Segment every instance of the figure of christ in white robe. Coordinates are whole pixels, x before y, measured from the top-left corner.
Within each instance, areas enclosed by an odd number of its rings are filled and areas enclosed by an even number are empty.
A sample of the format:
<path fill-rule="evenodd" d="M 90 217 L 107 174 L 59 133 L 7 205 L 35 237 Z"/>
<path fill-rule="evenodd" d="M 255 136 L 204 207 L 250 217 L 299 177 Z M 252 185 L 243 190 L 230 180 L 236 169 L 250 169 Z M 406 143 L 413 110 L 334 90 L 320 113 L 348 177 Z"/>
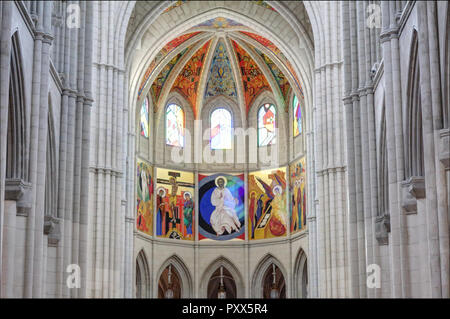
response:
<path fill-rule="evenodd" d="M 213 192 L 211 196 L 211 204 L 217 208 L 212 212 L 210 219 L 211 225 L 218 236 L 222 235 L 226 231 L 230 234 L 233 230 L 237 231 L 241 228 L 241 224 L 235 210 L 236 205 L 238 204 L 238 200 L 233 197 L 230 191 L 226 188 L 222 188 L 216 187 Z"/>

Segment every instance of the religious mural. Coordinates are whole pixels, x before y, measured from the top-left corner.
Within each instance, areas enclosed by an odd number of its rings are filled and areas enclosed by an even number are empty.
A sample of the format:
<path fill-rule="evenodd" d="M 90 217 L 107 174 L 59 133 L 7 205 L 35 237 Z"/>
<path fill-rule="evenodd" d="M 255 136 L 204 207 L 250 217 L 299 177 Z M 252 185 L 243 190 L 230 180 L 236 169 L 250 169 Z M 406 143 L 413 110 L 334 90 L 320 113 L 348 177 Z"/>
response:
<path fill-rule="evenodd" d="M 288 101 L 288 98 L 290 90 L 290 86 L 289 82 L 278 66 L 265 54 L 256 48 L 253 48 L 263 59 L 271 71 L 279 87 L 285 101 Z"/>
<path fill-rule="evenodd" d="M 148 235 L 152 235 L 153 215 L 153 171 L 152 167 L 143 161 L 137 159 L 137 169 L 136 202 L 136 210 L 137 214 L 136 219 L 136 229 Z"/>
<path fill-rule="evenodd" d="M 218 18 L 211 19 L 197 25 L 195 26 L 198 27 L 207 27 L 222 28 L 226 28 L 236 26 L 243 26 L 243 25 L 231 19 L 226 18 L 222 17 L 216 17 Z"/>
<path fill-rule="evenodd" d="M 195 116 L 196 118 L 197 110 L 196 104 L 197 96 L 197 91 L 204 60 L 210 44 L 210 41 L 207 41 L 191 58 L 186 64 L 183 69 L 177 77 L 173 85 L 172 90 L 175 90 L 181 93 L 190 103 L 192 107 Z"/>
<path fill-rule="evenodd" d="M 267 39 L 259 35 L 250 32 L 242 31 L 241 32 L 241 33 L 255 40 L 265 47 L 282 60 L 282 61 L 286 66 L 290 74 L 296 83 L 295 83 L 297 86 L 301 94 L 303 95 L 302 87 L 300 83 L 299 79 L 292 65 L 288 60 L 286 57 L 274 43 Z"/>
<path fill-rule="evenodd" d="M 305 228 L 306 224 L 306 209 L 307 205 L 306 200 L 306 159 L 307 158 L 303 157 L 290 165 L 290 207 L 291 233 L 297 232 Z"/>
<path fill-rule="evenodd" d="M 160 95 L 165 82 L 167 79 L 170 73 L 173 68 L 184 54 L 187 50 L 188 49 L 185 49 L 170 60 L 168 64 L 166 64 L 157 77 L 154 81 L 151 87 L 151 91 L 154 104 L 155 106 L 157 103 Z"/>
<path fill-rule="evenodd" d="M 202 240 L 208 239 L 219 240 L 245 239 L 245 211 L 244 207 L 245 203 L 244 186 L 244 174 L 225 174 L 219 173 L 209 175 L 199 174 L 199 239 Z"/>
<path fill-rule="evenodd" d="M 236 98 L 237 96 L 235 81 L 234 81 L 231 67 L 229 57 L 228 58 L 226 47 L 223 41 L 219 41 L 215 49 L 210 68 L 206 87 L 205 92 L 205 98 L 212 97 L 218 95 L 224 95 L 228 97 Z"/>
<path fill-rule="evenodd" d="M 195 223 L 194 218 L 194 192 L 195 188 L 194 181 L 194 174 L 190 172 L 157 168 L 156 173 L 157 180 L 156 181 L 156 235 L 161 237 L 185 240 L 193 240 L 195 236 L 194 227 Z"/>
<path fill-rule="evenodd" d="M 287 232 L 288 223 L 287 221 L 286 192 L 287 188 L 286 181 L 286 168 L 282 167 L 280 168 L 253 172 L 249 173 L 248 180 L 248 236 L 250 240 L 271 238 L 285 236 Z"/>
<path fill-rule="evenodd" d="M 183 43 L 194 36 L 201 32 L 194 32 L 192 33 L 188 33 L 180 36 L 168 42 L 161 50 L 152 61 L 146 71 L 139 87 L 138 94 L 138 98 L 139 98 L 145 85 L 147 84 L 150 77 L 156 67 L 163 59 L 165 57 L 176 48 Z"/>
<path fill-rule="evenodd" d="M 242 75 L 242 79 L 244 90 L 244 98 L 245 100 L 247 113 L 254 100 L 258 95 L 261 92 L 266 89 L 271 90 L 266 78 L 255 62 L 245 50 L 241 47 L 234 41 L 232 41 L 236 53 L 239 66 Z"/>

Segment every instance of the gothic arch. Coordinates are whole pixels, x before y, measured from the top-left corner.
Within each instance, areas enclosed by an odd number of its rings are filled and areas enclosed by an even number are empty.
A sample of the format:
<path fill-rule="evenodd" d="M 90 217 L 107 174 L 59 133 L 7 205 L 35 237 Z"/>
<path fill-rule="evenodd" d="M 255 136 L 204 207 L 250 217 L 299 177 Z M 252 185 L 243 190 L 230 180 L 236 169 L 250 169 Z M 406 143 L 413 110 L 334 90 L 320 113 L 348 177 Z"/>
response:
<path fill-rule="evenodd" d="M 236 287 L 236 298 L 243 298 L 245 294 L 245 290 L 243 278 L 239 270 L 225 257 L 221 256 L 214 261 L 206 268 L 201 277 L 199 288 L 199 298 L 207 298 L 207 290 L 209 281 L 211 277 L 216 270 L 222 266 L 228 270 L 232 276 L 234 280 Z"/>
<path fill-rule="evenodd" d="M 200 145 L 202 146 L 202 151 L 210 147 L 210 141 L 211 115 L 216 109 L 223 108 L 231 113 L 232 128 L 234 129 L 242 127 L 244 121 L 241 117 L 241 112 L 236 101 L 222 95 L 218 95 L 207 102 L 202 109 L 200 118 L 202 121 L 202 128 Z M 238 156 L 244 148 L 244 143 L 238 143 L 238 137 L 232 134 L 231 150 L 228 149 L 224 150 L 211 150 L 211 154 L 222 154 L 222 160 L 230 151 L 233 155 L 234 163 L 236 163 Z M 226 164 L 221 164 L 217 163 L 217 165 L 231 165 L 224 162 Z M 205 159 L 201 165 L 206 165 Z"/>
<path fill-rule="evenodd" d="M 298 253 L 294 267 L 293 277 L 294 288 L 293 293 L 294 291 L 294 298 L 308 298 L 308 283 L 309 279 L 307 261 L 307 255 L 301 247 Z"/>
<path fill-rule="evenodd" d="M 264 276 L 266 272 L 272 264 L 275 264 L 280 270 L 287 284 L 287 274 L 286 270 L 280 261 L 271 254 L 266 254 L 260 261 L 254 270 L 252 278 L 251 295 L 252 298 L 263 298 L 263 292 Z"/>
<path fill-rule="evenodd" d="M 412 35 L 409 66 L 409 75 L 407 91 L 407 97 L 405 115 L 405 154 L 405 177 L 420 176 L 424 176 L 424 162 L 423 145 L 422 122 L 421 97 L 420 88 L 420 75 L 418 53 L 418 33 L 414 28 Z"/>
<path fill-rule="evenodd" d="M 260 161 L 261 152 L 278 152 L 280 157 L 279 159 L 280 163 L 285 163 L 287 160 L 285 153 L 280 151 L 285 145 L 287 145 L 289 140 L 288 135 L 288 124 L 287 120 L 288 114 L 285 110 L 284 105 L 277 104 L 274 96 L 270 90 L 264 90 L 255 98 L 248 112 L 248 128 L 256 128 L 256 135 L 249 135 L 248 146 L 249 151 L 258 153 L 258 159 L 257 166 L 250 164 L 252 169 L 260 168 L 263 164 Z M 259 147 L 258 142 L 258 113 L 261 106 L 265 103 L 270 103 L 274 105 L 276 110 L 276 125 L 277 131 L 276 144 Z"/>
<path fill-rule="evenodd" d="M 11 41 L 11 56 L 10 60 L 11 64 L 10 75 L 8 118 L 6 169 L 6 179 L 20 179 L 24 181 L 28 180 L 27 136 L 27 127 L 25 99 L 24 76 L 22 67 L 23 63 L 19 33 L 17 30 L 12 36 Z"/>
<path fill-rule="evenodd" d="M 155 162 L 159 164 L 163 163 L 168 164 L 172 163 L 171 159 L 172 149 L 176 148 L 180 150 L 180 154 L 187 154 L 190 158 L 191 162 L 193 161 L 194 131 L 194 113 L 189 103 L 182 94 L 176 91 L 172 91 L 169 95 L 162 107 L 156 110 L 156 113 L 152 113 L 153 119 L 153 128 L 154 136 L 150 138 L 154 139 L 154 154 Z M 165 114 L 167 106 L 172 103 L 179 105 L 182 109 L 184 113 L 184 147 L 182 148 L 171 146 L 166 144 L 166 118 Z M 182 165 L 189 166 L 189 164 L 183 161 Z M 158 153 L 156 150 L 163 150 Z M 181 164 L 179 163 L 179 167 L 181 168 Z"/>
<path fill-rule="evenodd" d="M 166 268 L 170 265 L 175 268 L 180 278 L 181 292 L 181 298 L 193 298 L 193 286 L 192 277 L 187 267 L 181 258 L 176 255 L 174 255 L 169 258 L 160 266 L 155 278 L 157 284 L 162 274 Z M 156 284 L 154 289 L 156 297 L 158 295 L 157 290 L 158 288 Z"/>
<path fill-rule="evenodd" d="M 136 57 L 139 61 L 133 65 L 133 70 L 129 70 L 134 76 L 130 80 L 131 87 L 130 96 L 136 96 L 135 92 L 144 71 L 151 62 L 160 47 L 176 35 L 184 32 L 192 26 L 199 22 L 219 16 L 232 19 L 238 22 L 249 26 L 258 31 L 258 32 L 272 41 L 286 54 L 287 58 L 293 62 L 293 66 L 305 88 L 312 89 L 313 73 L 314 66 L 312 58 L 304 59 L 298 56 L 294 48 L 286 43 L 278 36 L 276 32 L 282 30 L 273 30 L 265 25 L 262 21 L 257 21 L 246 16 L 247 12 L 243 13 L 237 12 L 228 8 L 220 7 L 215 7 L 207 11 L 191 17 L 187 17 L 185 21 L 167 31 L 163 36 L 158 39 L 157 43 L 144 43 L 155 49 L 144 49 L 147 53 L 140 57 Z M 133 38 L 127 42 L 127 48 L 125 54 L 127 58 L 127 68 L 131 66 L 131 55 L 130 50 L 137 44 L 138 40 L 146 30 L 142 26 L 140 21 L 139 32 L 133 34 Z M 311 4 L 306 7 L 306 3 L 304 7 L 309 17 L 311 11 L 317 11 L 316 5 Z M 287 9 L 282 9 L 279 13 L 284 20 L 284 24 L 288 25 Z M 308 50 L 314 50 L 310 39 L 307 37 L 304 42 L 308 43 L 307 48 L 308 54 L 313 55 Z M 155 8 L 149 16 L 149 19 L 157 20 L 159 14 L 155 16 Z M 307 32 L 298 24 L 296 28 L 299 33 L 303 35 Z M 312 95 L 306 89 L 306 100 L 308 104 L 311 99 Z M 287 36 L 282 38 L 292 38 L 298 36 L 292 29 L 292 36 Z M 311 18 L 311 24 L 314 30 L 316 29 L 312 20 Z M 125 15 L 123 19 L 128 20 L 129 16 Z M 189 2 L 184 4 L 184 6 L 190 6 Z M 122 27 L 128 27 L 124 23 Z M 282 28 L 282 26 L 278 26 L 275 28 Z"/>
<path fill-rule="evenodd" d="M 60 217 L 57 214 L 57 176 L 58 170 L 56 156 L 56 147 L 55 130 L 53 116 L 53 106 L 50 94 L 49 93 L 48 100 L 49 109 L 48 114 L 48 129 L 47 133 L 46 164 L 45 197 L 44 208 L 45 206 L 45 216 L 54 217 Z"/>
<path fill-rule="evenodd" d="M 378 182 L 378 212 L 375 224 L 375 236 L 380 246 L 381 245 L 387 245 L 389 238 L 388 234 L 390 231 L 389 187 L 389 182 L 388 171 L 389 167 L 388 160 L 388 156 L 386 129 L 386 104 L 383 96 L 382 110 L 378 143 L 379 148 L 377 161 L 378 163 L 378 174 L 377 178 Z"/>
<path fill-rule="evenodd" d="M 150 271 L 146 255 L 143 249 L 141 249 L 136 258 L 136 263 L 135 284 L 136 282 L 135 289 L 135 294 L 136 298 L 149 298 L 151 290 L 151 282 Z"/>

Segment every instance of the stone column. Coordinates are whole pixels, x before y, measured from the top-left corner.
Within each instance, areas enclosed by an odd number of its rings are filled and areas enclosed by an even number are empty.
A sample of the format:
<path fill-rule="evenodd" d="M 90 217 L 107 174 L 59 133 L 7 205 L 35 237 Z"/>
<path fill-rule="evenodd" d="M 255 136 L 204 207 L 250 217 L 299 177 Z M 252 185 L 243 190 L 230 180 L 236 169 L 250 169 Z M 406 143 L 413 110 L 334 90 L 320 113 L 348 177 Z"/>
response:
<path fill-rule="evenodd" d="M 0 72 L 1 76 L 0 87 L 0 273 L 2 274 L 0 277 L 0 287 L 3 287 L 3 282 L 4 278 L 3 273 L 3 234 L 5 210 L 5 188 L 6 166 L 7 135 L 8 123 L 9 88 L 11 44 L 11 39 L 10 32 L 12 20 L 12 10 L 13 2 L 8 1 L 0 3 L 0 26 L 2 31 L 0 34 Z M 0 297 L 4 296 L 2 289 L 0 289 Z"/>
<path fill-rule="evenodd" d="M 440 265 L 442 292 L 442 298 L 449 298 L 450 294 L 449 279 L 449 255 L 450 251 L 449 244 L 449 218 L 447 208 L 447 204 L 446 183 L 445 170 L 444 165 L 440 162 L 439 157 L 440 131 L 443 127 L 442 93 L 441 89 L 440 74 L 439 48 L 438 48 L 437 11 L 436 2 L 432 1 L 427 4 L 427 18 L 430 66 L 431 97 L 433 117 L 433 123 L 435 147 L 436 186 L 438 223 L 440 260 Z"/>
<path fill-rule="evenodd" d="M 437 298 L 442 297 L 441 268 L 441 262 L 439 246 L 439 224 L 438 207 L 436 189 L 436 172 L 435 149 L 434 141 L 435 135 L 435 123 L 433 121 L 433 111 L 435 111 L 433 104 L 433 94 L 431 85 L 430 62 L 430 53 L 428 40 L 431 35 L 428 29 L 428 20 L 427 3 L 422 1 L 417 2 L 419 34 L 419 55 L 420 77 L 421 100 L 422 110 L 422 123 L 423 133 L 425 181 L 426 195 L 427 231 L 427 237 L 429 250 L 428 255 L 430 266 L 427 282 L 430 286 L 431 297 Z"/>

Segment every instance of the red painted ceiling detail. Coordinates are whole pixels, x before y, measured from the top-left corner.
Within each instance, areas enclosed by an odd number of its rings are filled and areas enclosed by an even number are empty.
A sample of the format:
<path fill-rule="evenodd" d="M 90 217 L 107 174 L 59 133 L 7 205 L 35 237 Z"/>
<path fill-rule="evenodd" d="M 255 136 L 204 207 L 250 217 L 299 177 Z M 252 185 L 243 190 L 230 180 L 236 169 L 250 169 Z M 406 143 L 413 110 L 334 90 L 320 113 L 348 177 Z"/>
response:
<path fill-rule="evenodd" d="M 154 105 L 156 105 L 158 101 L 163 87 L 171 71 L 187 50 L 188 49 L 184 49 L 183 51 L 178 54 L 166 64 L 155 80 L 152 84 L 150 90 L 153 100 Z M 156 106 L 155 108 L 154 107 L 156 113 Z"/>
<path fill-rule="evenodd" d="M 139 87 L 138 94 L 138 98 L 139 98 L 145 85 L 147 84 L 148 80 L 156 67 L 162 60 L 167 55 L 181 44 L 201 32 L 191 32 L 193 33 L 188 33 L 180 36 L 174 39 L 167 43 L 155 57 L 146 71 Z"/>
<path fill-rule="evenodd" d="M 266 89 L 271 90 L 267 80 L 257 65 L 247 52 L 242 48 L 234 41 L 232 41 L 233 46 L 235 50 L 238 61 L 239 66 L 242 76 L 243 85 L 244 89 L 244 96 L 246 105 L 246 109 L 247 113 L 256 96 L 261 92 Z"/>
<path fill-rule="evenodd" d="M 303 96 L 303 92 L 302 88 L 301 83 L 291 64 L 284 55 L 275 44 L 274 44 L 269 40 L 259 35 L 249 32 L 242 31 L 240 32 L 250 37 L 258 42 L 280 58 L 285 64 L 289 71 L 289 72 L 296 82 L 297 86 Z"/>
<path fill-rule="evenodd" d="M 176 79 L 171 90 L 175 90 L 182 94 L 190 103 L 192 107 L 194 114 L 195 118 L 197 118 L 197 107 L 196 103 L 198 94 L 198 86 L 206 55 L 208 51 L 211 41 L 207 41 L 191 58 L 186 64 Z"/>

